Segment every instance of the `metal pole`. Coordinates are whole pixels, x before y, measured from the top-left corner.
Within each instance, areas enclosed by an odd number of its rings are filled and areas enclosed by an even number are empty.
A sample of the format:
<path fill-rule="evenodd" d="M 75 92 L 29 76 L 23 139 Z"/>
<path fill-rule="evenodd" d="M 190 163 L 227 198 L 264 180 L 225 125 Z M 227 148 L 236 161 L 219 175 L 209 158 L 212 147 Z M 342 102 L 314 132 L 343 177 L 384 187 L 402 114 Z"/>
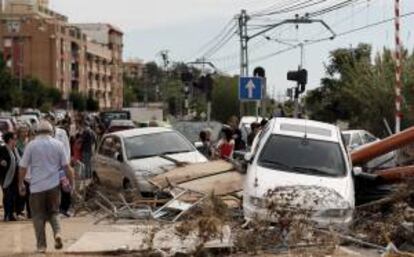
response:
<path fill-rule="evenodd" d="M 211 117 L 212 104 L 211 101 L 208 101 L 207 106 L 207 126 L 210 127 Z"/>
<path fill-rule="evenodd" d="M 299 110 L 299 93 L 298 95 L 295 91 L 294 105 L 295 109 L 294 110 L 294 118 L 298 118 Z M 302 43 L 300 43 L 300 64 L 298 68 L 298 70 L 301 70 L 303 68 L 304 50 L 304 44 Z M 300 86 L 298 83 L 297 85 L 297 89 L 298 91 Z"/>
<path fill-rule="evenodd" d="M 240 46 L 240 77 L 247 76 L 248 76 L 248 45 L 247 26 L 247 22 L 248 18 L 246 10 L 242 10 L 240 15 L 239 18 L 239 24 Z M 242 117 L 244 113 L 244 103 L 240 101 L 240 116 Z"/>
<path fill-rule="evenodd" d="M 395 48 L 396 46 L 395 53 L 395 63 L 396 67 L 395 71 L 396 83 L 395 88 L 396 92 L 395 107 L 396 108 L 395 113 L 395 133 L 399 133 L 401 130 L 401 119 L 402 115 L 401 110 L 402 95 L 401 97 L 402 86 L 401 77 L 402 73 L 401 62 L 401 52 L 400 27 L 400 0 L 395 0 Z"/>

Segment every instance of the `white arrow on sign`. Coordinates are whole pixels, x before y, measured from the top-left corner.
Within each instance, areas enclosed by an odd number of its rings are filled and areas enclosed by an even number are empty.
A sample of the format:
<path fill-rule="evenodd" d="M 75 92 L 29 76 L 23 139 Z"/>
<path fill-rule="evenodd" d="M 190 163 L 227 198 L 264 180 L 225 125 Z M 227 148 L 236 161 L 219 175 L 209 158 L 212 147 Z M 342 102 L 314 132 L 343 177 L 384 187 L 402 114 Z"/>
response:
<path fill-rule="evenodd" d="M 248 91 L 248 98 L 253 98 L 253 91 L 256 87 L 253 81 L 251 80 L 250 79 L 246 86 L 246 88 Z"/>

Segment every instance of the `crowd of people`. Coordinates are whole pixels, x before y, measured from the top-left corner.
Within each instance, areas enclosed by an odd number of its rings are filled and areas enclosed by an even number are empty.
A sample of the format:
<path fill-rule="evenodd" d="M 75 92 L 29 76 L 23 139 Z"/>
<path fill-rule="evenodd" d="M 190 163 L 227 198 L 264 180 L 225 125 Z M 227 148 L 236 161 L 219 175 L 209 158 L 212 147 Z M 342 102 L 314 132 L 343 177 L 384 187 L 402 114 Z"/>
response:
<path fill-rule="evenodd" d="M 83 163 L 85 168 L 83 174 L 76 174 L 85 178 L 91 178 L 91 159 L 97 140 L 97 135 L 90 126 L 87 120 L 82 117 L 78 117 L 72 122 L 68 115 L 65 119 L 59 121 L 52 115 L 46 115 L 35 128 L 26 126 L 20 126 L 15 133 L 7 132 L 2 135 L 4 145 L 0 145 L 0 184 L 3 194 L 4 222 L 10 222 L 25 219 L 32 219 L 34 226 L 38 251 L 43 253 L 46 249 L 45 224 L 46 220 L 51 224 L 54 234 L 56 250 L 62 248 L 62 240 L 60 234 L 59 214 L 70 216 L 71 199 L 74 189 L 74 181 L 75 173 L 73 167 L 79 162 Z"/>
<path fill-rule="evenodd" d="M 33 223 L 37 242 L 37 248 L 39 252 L 45 252 L 46 248 L 45 223 L 50 222 L 54 234 L 56 250 L 62 248 L 62 242 L 59 218 L 62 215 L 70 217 L 71 202 L 75 186 L 75 177 L 82 179 L 92 179 L 91 160 L 97 143 L 104 134 L 104 126 L 98 120 L 94 120 L 82 115 L 77 116 L 72 120 L 68 115 L 63 119 L 58 120 L 52 115 L 46 115 L 36 127 L 19 126 L 15 133 L 7 132 L 2 135 L 4 145 L 0 145 L 0 184 L 3 194 L 4 222 L 10 222 L 25 219 L 31 219 Z M 252 123 L 250 132 L 244 140 L 238 123 L 235 119 L 222 127 L 220 137 L 216 142 L 212 142 L 212 131 L 208 129 L 201 131 L 199 135 L 202 145 L 198 150 L 210 160 L 217 159 L 231 160 L 235 152 L 249 151 L 255 145 L 254 140 L 266 124 L 266 119 L 259 123 Z M 82 172 L 76 171 L 72 167 L 79 166 L 84 167 Z"/>
<path fill-rule="evenodd" d="M 242 132 L 238 126 L 238 121 L 229 121 L 229 125 L 224 125 L 220 132 L 220 137 L 218 142 L 213 142 L 212 137 L 212 131 L 209 129 L 202 130 L 199 135 L 199 138 L 202 144 L 199 150 L 206 158 L 210 160 L 217 159 L 222 159 L 226 160 L 233 159 L 234 153 L 238 151 L 243 152 L 249 151 L 254 144 L 254 140 L 261 130 L 265 127 L 268 122 L 265 118 L 260 122 L 253 122 L 250 126 L 250 131 L 247 137 L 246 143 L 242 136 Z"/>

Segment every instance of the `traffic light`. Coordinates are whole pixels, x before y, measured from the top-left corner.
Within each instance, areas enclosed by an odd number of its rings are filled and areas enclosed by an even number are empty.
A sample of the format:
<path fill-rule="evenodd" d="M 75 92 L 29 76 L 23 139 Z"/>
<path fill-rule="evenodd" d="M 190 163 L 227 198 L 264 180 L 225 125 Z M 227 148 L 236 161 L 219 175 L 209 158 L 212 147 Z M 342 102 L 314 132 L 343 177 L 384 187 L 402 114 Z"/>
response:
<path fill-rule="evenodd" d="M 186 72 L 182 72 L 181 75 L 181 81 L 185 83 L 187 82 L 191 82 L 193 79 L 193 74 L 191 72 L 185 71 Z"/>
<path fill-rule="evenodd" d="M 303 93 L 305 91 L 307 82 L 308 73 L 306 69 L 300 69 L 302 70 L 294 71 L 289 71 L 287 74 L 287 79 L 291 81 L 296 81 L 299 85 L 299 93 Z"/>
<path fill-rule="evenodd" d="M 256 67 L 253 72 L 253 74 L 255 77 L 259 77 L 264 78 L 266 77 L 264 68 L 260 67 Z"/>

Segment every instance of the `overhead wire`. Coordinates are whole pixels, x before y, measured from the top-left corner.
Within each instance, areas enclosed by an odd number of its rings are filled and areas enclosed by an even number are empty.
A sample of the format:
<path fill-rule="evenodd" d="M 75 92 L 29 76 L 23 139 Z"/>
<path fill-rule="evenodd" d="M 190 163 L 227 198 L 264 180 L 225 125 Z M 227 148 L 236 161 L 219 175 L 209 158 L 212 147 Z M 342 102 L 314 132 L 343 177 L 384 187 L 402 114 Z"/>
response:
<path fill-rule="evenodd" d="M 236 35 L 237 29 L 236 31 L 237 24 L 234 24 L 220 40 L 201 55 L 202 57 L 206 57 L 206 58 L 210 57 L 220 50 L 223 47 Z"/>
<path fill-rule="evenodd" d="M 306 0 L 308 1 L 303 1 L 285 8 L 283 9 L 279 9 L 265 13 L 253 14 L 252 17 L 259 16 L 269 16 L 277 14 L 286 13 L 288 13 L 301 10 L 310 7 L 315 6 L 328 1 L 329 0 Z"/>
<path fill-rule="evenodd" d="M 220 30 L 218 34 L 208 41 L 203 45 L 193 54 L 191 58 L 187 58 L 189 59 L 193 59 L 194 56 L 198 56 L 200 52 L 205 52 L 208 47 L 216 41 L 220 39 L 228 30 L 230 26 L 234 23 L 235 19 L 233 18 L 226 23 L 224 27 Z"/>
<path fill-rule="evenodd" d="M 367 29 L 381 25 L 392 21 L 395 20 L 395 17 L 391 18 L 379 21 L 366 25 L 349 30 L 341 32 L 336 34 L 336 38 L 344 36 L 353 33 Z M 264 60 L 280 54 L 294 49 L 300 47 L 300 43 L 291 47 L 289 47 L 283 50 L 278 51 L 274 53 L 254 59 L 252 62 Z M 324 39 L 316 40 L 309 42 L 305 42 L 305 46 L 315 44 L 326 41 L 330 41 L 332 39 L 325 38 Z M 414 10 L 413 12 L 409 12 L 401 15 L 401 18 L 405 18 L 409 16 L 414 15 Z"/>

